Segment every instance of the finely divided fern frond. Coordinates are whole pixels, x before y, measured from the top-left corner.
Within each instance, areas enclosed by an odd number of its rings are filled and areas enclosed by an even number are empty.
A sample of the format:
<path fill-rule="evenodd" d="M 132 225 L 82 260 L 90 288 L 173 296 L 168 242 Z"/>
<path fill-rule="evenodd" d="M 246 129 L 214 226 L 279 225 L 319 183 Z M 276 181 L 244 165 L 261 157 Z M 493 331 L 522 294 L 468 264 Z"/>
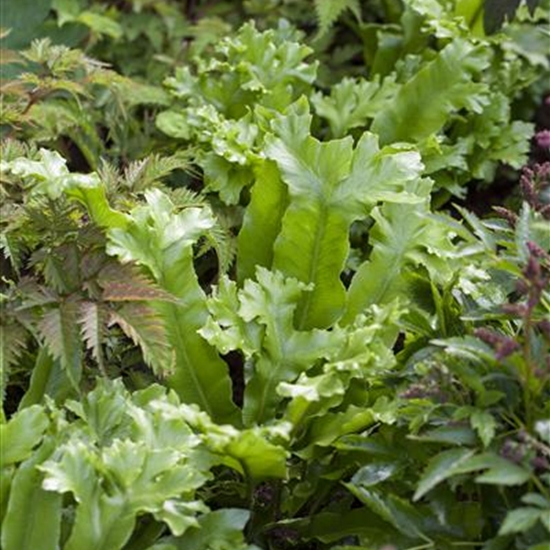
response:
<path fill-rule="evenodd" d="M 219 275 L 227 273 L 234 259 L 236 252 L 235 240 L 228 228 L 221 225 L 217 224 L 206 232 L 198 252 L 199 257 L 212 248 L 215 250 L 218 260 L 218 269 Z"/>
<path fill-rule="evenodd" d="M 78 299 L 71 298 L 60 302 L 58 306 L 46 312 L 38 323 L 38 331 L 44 343 L 53 357 L 60 360 L 73 386 L 77 389 L 82 371 L 82 344 L 78 321 L 79 320 L 80 304 Z"/>
<path fill-rule="evenodd" d="M 219 269 L 218 267 L 219 274 L 226 273 L 234 260 L 236 249 L 235 240 L 229 228 L 232 220 L 226 219 L 219 213 L 215 211 L 216 225 L 206 231 L 198 249 L 198 256 L 201 256 L 213 248 L 217 254 Z M 175 189 L 170 195 L 171 200 L 178 208 L 199 207 L 210 207 L 208 200 L 204 196 L 186 188 L 182 188 Z"/>
<path fill-rule="evenodd" d="M 109 326 L 117 324 L 134 343 L 141 348 L 145 362 L 152 367 L 155 373 L 159 375 L 168 375 L 173 369 L 174 358 L 173 353 L 168 344 L 168 339 L 165 326 L 161 316 L 151 307 L 142 303 L 127 303 L 115 311 L 110 312 Z"/>
<path fill-rule="evenodd" d="M 86 347 L 91 353 L 98 365 L 102 373 L 105 374 L 105 369 L 103 352 L 102 347 L 109 317 L 109 309 L 104 305 L 96 302 L 88 301 L 80 303 L 78 321 L 80 325 L 81 331 Z"/>
<path fill-rule="evenodd" d="M 152 300 L 169 301 L 177 301 L 177 299 L 164 290 L 158 287 L 151 279 L 141 272 L 135 265 L 112 262 L 108 264 L 99 272 L 97 280 L 102 289 L 102 300 L 112 302 L 135 302 Z"/>
<path fill-rule="evenodd" d="M 25 347 L 27 340 L 28 332 L 23 326 L 17 323 L 9 323 L 4 325 L 0 325 L 0 402 L 3 404 L 5 392 L 8 382 L 10 368 L 16 361 Z"/>
<path fill-rule="evenodd" d="M 190 156 L 187 154 L 180 153 L 175 155 L 163 157 L 159 155 L 152 155 L 142 160 L 133 162 L 124 170 L 124 181 L 126 186 L 136 191 L 142 191 L 150 187 L 177 169 L 188 171 L 190 168 Z"/>
<path fill-rule="evenodd" d="M 360 8 L 358 0 L 315 0 L 315 7 L 319 26 L 318 37 L 323 36 L 336 21 L 341 14 L 347 9 L 351 9 L 358 19 L 360 16 Z"/>

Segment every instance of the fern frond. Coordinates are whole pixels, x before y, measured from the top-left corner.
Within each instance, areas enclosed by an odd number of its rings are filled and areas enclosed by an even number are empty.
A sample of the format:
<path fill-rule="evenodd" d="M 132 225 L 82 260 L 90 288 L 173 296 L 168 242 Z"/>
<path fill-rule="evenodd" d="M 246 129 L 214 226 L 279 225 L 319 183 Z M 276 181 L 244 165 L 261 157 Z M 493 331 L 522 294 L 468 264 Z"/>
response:
<path fill-rule="evenodd" d="M 25 248 L 22 243 L 15 238 L 14 239 L 10 233 L 4 232 L 0 235 L 0 248 L 5 258 L 9 261 L 14 272 L 18 275 L 20 274 L 22 267 L 22 260 Z"/>
<path fill-rule="evenodd" d="M 174 190 L 170 193 L 170 197 L 175 206 L 179 208 L 196 207 L 202 207 L 208 204 L 207 199 L 202 195 L 185 187 L 181 187 Z"/>
<path fill-rule="evenodd" d="M 71 298 L 60 302 L 58 306 L 45 313 L 38 324 L 38 331 L 48 349 L 53 357 L 61 361 L 73 386 L 77 388 L 80 380 L 82 369 L 82 348 L 81 337 L 78 323 L 80 310 L 79 300 Z"/>
<path fill-rule="evenodd" d="M 200 256 L 204 254 L 209 250 L 213 248 L 215 250 L 218 260 L 218 266 L 219 275 L 227 273 L 236 255 L 236 246 L 235 239 L 228 228 L 219 223 L 204 233 L 204 238 L 199 249 L 198 254 Z"/>
<path fill-rule="evenodd" d="M 81 284 L 80 259 L 80 252 L 76 242 L 68 242 L 50 251 L 45 255 L 43 265 L 43 271 L 46 283 L 62 294 L 68 294 L 80 288 Z"/>
<path fill-rule="evenodd" d="M 27 340 L 28 334 L 27 330 L 21 325 L 17 323 L 9 323 L 4 325 L 0 325 L 0 403 L 4 401 L 5 392 L 9 378 L 9 368 L 16 362 L 25 346 Z"/>
<path fill-rule="evenodd" d="M 360 8 L 358 0 L 315 0 L 315 7 L 319 26 L 318 37 L 324 36 L 330 28 L 336 21 L 344 11 L 348 9 L 352 10 L 358 19 L 360 18 Z"/>
<path fill-rule="evenodd" d="M 122 302 L 147 301 L 151 300 L 170 301 L 178 302 L 176 298 L 164 290 L 158 287 L 151 279 L 141 272 L 137 266 L 129 264 L 121 264 L 113 262 L 105 266 L 98 275 L 98 284 L 103 288 L 102 299 L 106 301 Z"/>
<path fill-rule="evenodd" d="M 120 175 L 119 171 L 115 165 L 111 163 L 106 161 L 105 159 L 101 159 L 97 172 L 100 180 L 106 187 L 110 191 L 116 190 L 118 188 L 120 181 Z"/>
<path fill-rule="evenodd" d="M 167 332 L 161 317 L 154 309 L 144 303 L 129 303 L 110 313 L 109 326 L 117 324 L 134 343 L 141 348 L 145 362 L 152 367 L 155 373 L 161 375 L 167 375 L 173 371 L 174 363 L 174 355 L 168 344 Z"/>
<path fill-rule="evenodd" d="M 21 157 L 33 158 L 36 153 L 36 146 L 33 144 L 27 143 L 14 139 L 4 139 L 0 145 L 0 158 L 6 163 Z M 4 177 L 3 173 L 2 177 Z"/>
<path fill-rule="evenodd" d="M 133 162 L 124 170 L 124 184 L 135 191 L 142 191 L 152 186 L 163 178 L 167 176 L 176 169 L 185 170 L 189 170 L 190 164 L 190 160 L 189 155 L 180 152 L 179 154 L 165 157 L 158 155 L 152 155 L 142 160 Z"/>
<path fill-rule="evenodd" d="M 101 372 L 105 374 L 104 358 L 102 347 L 109 319 L 109 311 L 106 306 L 96 302 L 87 301 L 80 304 L 78 322 L 81 328 L 81 333 L 87 349 L 91 352 L 92 356 L 96 361 Z"/>

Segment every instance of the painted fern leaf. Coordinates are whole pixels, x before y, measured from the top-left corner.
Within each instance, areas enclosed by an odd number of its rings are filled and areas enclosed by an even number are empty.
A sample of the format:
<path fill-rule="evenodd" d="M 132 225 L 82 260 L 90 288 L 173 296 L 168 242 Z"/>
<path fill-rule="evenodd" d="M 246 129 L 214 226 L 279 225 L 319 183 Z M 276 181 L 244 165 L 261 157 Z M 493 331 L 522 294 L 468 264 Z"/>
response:
<path fill-rule="evenodd" d="M 152 367 L 156 374 L 166 375 L 173 371 L 174 365 L 174 358 L 168 342 L 167 332 L 162 318 L 151 306 L 141 303 L 127 303 L 115 311 L 111 311 L 109 325 L 118 324 L 124 332 L 142 351 L 145 362 Z"/>
<path fill-rule="evenodd" d="M 170 301 L 177 301 L 177 299 L 169 293 L 159 287 L 151 278 L 140 272 L 137 266 L 130 264 L 126 264 L 122 265 L 116 262 L 110 262 L 106 267 L 102 269 L 98 276 L 98 283 L 103 288 L 102 300 L 113 302 L 141 302 L 153 300 Z"/>

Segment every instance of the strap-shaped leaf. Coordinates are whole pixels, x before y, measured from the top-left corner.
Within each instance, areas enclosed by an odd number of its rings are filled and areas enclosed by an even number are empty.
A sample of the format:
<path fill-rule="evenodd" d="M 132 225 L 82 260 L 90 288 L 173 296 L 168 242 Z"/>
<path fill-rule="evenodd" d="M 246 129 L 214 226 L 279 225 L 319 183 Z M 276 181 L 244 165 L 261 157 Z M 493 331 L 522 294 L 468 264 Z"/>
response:
<path fill-rule="evenodd" d="M 311 100 L 317 115 L 327 120 L 333 137 L 338 138 L 345 136 L 351 129 L 364 126 L 382 110 L 389 105 L 400 85 L 396 83 L 394 75 L 381 81 L 378 76 L 372 80 L 345 78 L 330 88 L 330 95 L 325 96 L 320 91 L 312 95 Z"/>
<path fill-rule="evenodd" d="M 346 323 L 352 321 L 356 315 L 372 304 L 387 303 L 403 293 L 405 286 L 405 267 L 412 260 L 411 256 L 415 251 L 425 230 L 426 221 L 420 214 L 426 208 L 419 205 L 401 204 L 388 204 L 381 208 L 376 208 L 371 215 L 377 221 L 369 233 L 369 241 L 373 247 L 369 260 L 362 264 L 354 276 L 348 292 L 346 312 L 343 319 Z"/>
<path fill-rule="evenodd" d="M 53 452 L 53 444 L 41 446 L 38 451 L 27 460 L 20 465 L 13 479 L 6 514 L 2 523 L 1 547 L 5 550 L 57 550 L 59 546 L 59 540 L 61 529 L 62 499 L 61 495 L 45 491 L 41 486 L 42 474 L 35 468 Z"/>
<path fill-rule="evenodd" d="M 345 290 L 340 278 L 349 250 L 348 234 L 351 222 L 366 215 L 378 201 L 405 202 L 420 202 L 422 198 L 408 191 L 411 183 L 417 180 L 422 167 L 418 153 L 406 150 L 387 148 L 380 151 L 374 134 L 365 133 L 355 148 L 351 137 L 322 143 L 309 135 L 311 117 L 304 113 L 304 103 L 298 103 L 289 115 L 280 119 L 274 126 L 277 137 L 271 139 L 266 154 L 277 163 L 284 182 L 288 185 L 290 201 L 282 221 L 281 231 L 274 245 L 273 268 L 278 270 L 307 284 L 313 283 L 313 290 L 304 297 L 297 312 L 296 324 L 299 329 L 330 326 L 343 312 L 345 301 Z"/>
<path fill-rule="evenodd" d="M 126 228 L 114 228 L 109 233 L 108 251 L 124 261 L 133 261 L 145 266 L 150 270 L 160 288 L 174 296 L 178 303 L 157 302 L 155 308 L 162 317 L 168 334 L 168 340 L 174 355 L 175 369 L 167 380 L 185 402 L 196 403 L 219 422 L 233 422 L 237 418 L 238 410 L 231 400 L 231 384 L 226 365 L 219 357 L 217 353 L 197 332 L 205 323 L 208 315 L 204 293 L 199 285 L 193 264 L 193 245 L 203 233 L 214 226 L 215 220 L 208 209 L 194 207 L 178 212 L 168 197 L 159 190 L 146 191 L 147 204 L 133 211 L 131 221 Z"/>
<path fill-rule="evenodd" d="M 66 371 L 62 366 L 60 360 L 54 359 L 46 347 L 42 347 L 39 352 L 32 370 L 31 378 L 28 390 L 21 400 L 19 407 L 20 410 L 35 404 L 41 403 L 46 395 L 58 402 L 65 400 L 72 392 L 74 388 Z"/>
<path fill-rule="evenodd" d="M 373 247 L 369 259 L 360 266 L 353 279 L 348 291 L 346 312 L 342 321 L 349 323 L 369 305 L 388 303 L 397 298 L 407 299 L 407 281 L 413 269 L 420 265 L 426 269 L 431 280 L 438 284 L 448 284 L 456 270 L 460 260 L 460 246 L 453 243 L 454 232 L 449 231 L 449 225 L 443 217 L 436 218 L 430 212 L 429 200 L 415 204 L 398 204 L 388 203 L 374 209 L 371 214 L 375 222 L 369 234 L 369 244 Z M 417 193 L 424 194 L 430 189 L 430 181 L 418 181 Z M 457 231 L 464 233 L 464 229 L 459 226 Z"/>
<path fill-rule="evenodd" d="M 237 264 L 239 279 L 254 278 L 256 266 L 271 267 L 273 260 L 273 245 L 281 227 L 281 221 L 288 202 L 288 192 L 286 186 L 281 179 L 279 171 L 275 163 L 271 161 L 265 161 L 255 171 L 255 182 L 252 188 L 250 202 L 246 209 L 241 230 L 238 237 L 238 249 Z"/>
<path fill-rule="evenodd" d="M 20 462 L 28 458 L 34 448 L 41 442 L 43 435 L 49 424 L 48 419 L 43 409 L 37 405 L 23 409 L 16 414 L 5 424 L 0 424 L 0 434 L 2 441 L 2 452 L 0 455 L 0 464 L 3 468 L 8 465 Z"/>
<path fill-rule="evenodd" d="M 489 91 L 486 85 L 472 80 L 475 76 L 480 74 L 489 64 L 488 50 L 460 39 L 455 39 L 438 54 L 433 61 L 427 63 L 409 80 L 403 85 L 395 96 L 393 102 L 389 104 L 374 118 L 371 129 L 380 136 L 380 143 L 385 144 L 401 141 L 419 141 L 440 130 L 449 120 L 449 116 L 463 108 L 479 113 L 482 106 L 489 103 Z"/>

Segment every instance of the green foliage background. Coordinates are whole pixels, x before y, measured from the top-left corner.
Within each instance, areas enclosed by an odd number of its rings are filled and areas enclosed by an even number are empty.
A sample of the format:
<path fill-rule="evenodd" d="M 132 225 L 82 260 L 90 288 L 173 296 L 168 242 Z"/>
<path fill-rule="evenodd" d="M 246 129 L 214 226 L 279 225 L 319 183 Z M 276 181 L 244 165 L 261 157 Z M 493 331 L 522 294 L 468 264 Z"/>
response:
<path fill-rule="evenodd" d="M 8 2 L 2 3 L 0 233 L 1 547 L 6 550 L 266 550 L 547 549 L 550 540 L 550 172 L 548 2 L 421 0 L 285 0 L 222 2 L 157 0 Z"/>

